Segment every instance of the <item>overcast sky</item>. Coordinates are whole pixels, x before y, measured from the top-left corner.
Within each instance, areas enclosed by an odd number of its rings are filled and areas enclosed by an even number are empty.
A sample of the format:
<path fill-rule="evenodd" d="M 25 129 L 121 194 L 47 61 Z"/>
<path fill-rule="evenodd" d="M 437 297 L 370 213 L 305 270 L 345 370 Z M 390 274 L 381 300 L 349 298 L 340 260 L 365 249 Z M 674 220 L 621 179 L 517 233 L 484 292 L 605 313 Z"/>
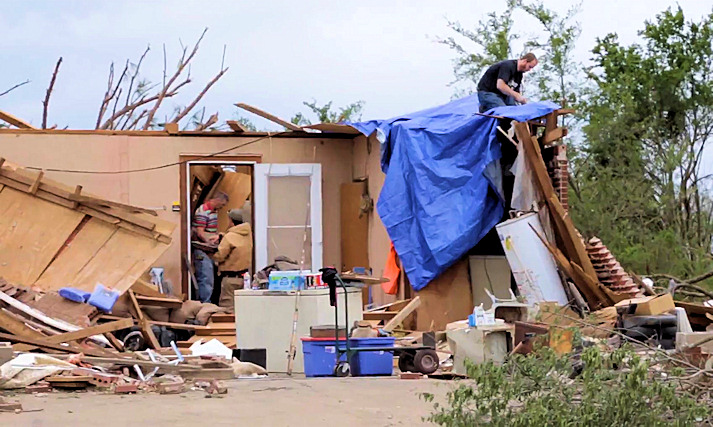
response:
<path fill-rule="evenodd" d="M 180 55 L 179 39 L 190 46 L 207 26 L 209 30 L 192 65 L 192 84 L 182 89 L 182 96 L 169 101 L 167 106 L 186 104 L 219 69 L 224 45 L 228 45 L 225 61 L 230 70 L 204 99 L 208 115 L 219 110 L 221 122 L 234 117 L 236 102 L 245 102 L 286 118 L 304 109 L 302 101 L 316 99 L 319 104 L 332 100 L 337 107 L 359 100 L 365 101 L 363 119 L 385 118 L 447 102 L 454 93 L 452 65 L 453 52 L 433 40 L 450 34 L 446 19 L 457 20 L 467 27 L 472 27 L 490 11 L 502 11 L 506 0 L 484 1 L 378 1 L 372 0 L 350 1 L 185 1 L 61 1 L 3 0 L 0 16 L 0 36 L 3 41 L 0 74 L 0 92 L 28 78 L 31 83 L 0 98 L 0 109 L 40 126 L 43 99 L 57 57 L 64 58 L 50 103 L 48 124 L 79 129 L 93 128 L 106 85 L 109 64 L 114 60 L 120 69 L 127 58 L 137 60 L 148 44 L 151 49 L 142 67 L 144 77 L 156 82 L 162 79 L 163 61 L 162 46 L 165 42 L 171 67 Z M 669 6 L 676 7 L 676 1 L 658 0 L 641 1 L 585 0 L 578 18 L 583 26 L 576 57 L 585 62 L 596 38 L 616 31 L 624 43 L 634 42 L 644 22 Z M 711 11 L 711 0 L 686 0 L 680 2 L 688 19 L 698 19 Z M 546 6 L 564 14 L 571 1 L 545 0 Z M 532 21 L 522 15 L 515 15 L 517 28 L 527 27 Z M 262 129 L 271 125 L 244 113 Z"/>

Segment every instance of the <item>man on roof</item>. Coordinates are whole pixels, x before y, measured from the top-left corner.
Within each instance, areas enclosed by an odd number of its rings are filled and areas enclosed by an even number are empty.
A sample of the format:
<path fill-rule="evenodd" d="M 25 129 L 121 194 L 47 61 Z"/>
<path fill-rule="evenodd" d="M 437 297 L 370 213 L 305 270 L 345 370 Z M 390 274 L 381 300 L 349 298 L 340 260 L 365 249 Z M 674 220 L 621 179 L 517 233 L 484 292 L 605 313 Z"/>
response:
<path fill-rule="evenodd" d="M 516 102 L 523 104 L 527 103 L 527 99 L 521 95 L 521 86 L 523 74 L 533 69 L 538 63 L 536 56 L 532 53 L 527 53 L 517 60 L 504 60 L 490 66 L 483 75 L 478 84 L 477 89 L 478 98 L 480 106 L 480 112 L 483 113 L 493 108 L 508 105 L 516 105 Z"/>
<path fill-rule="evenodd" d="M 218 191 L 213 197 L 198 207 L 193 217 L 192 228 L 193 239 L 197 240 L 198 245 L 193 244 L 193 261 L 195 268 L 196 277 L 198 289 L 198 297 L 201 302 L 210 302 L 214 286 L 214 276 L 215 272 L 214 263 L 210 256 L 206 252 L 206 248 L 217 249 L 220 238 L 218 231 L 218 211 L 224 207 L 229 201 L 227 194 Z"/>

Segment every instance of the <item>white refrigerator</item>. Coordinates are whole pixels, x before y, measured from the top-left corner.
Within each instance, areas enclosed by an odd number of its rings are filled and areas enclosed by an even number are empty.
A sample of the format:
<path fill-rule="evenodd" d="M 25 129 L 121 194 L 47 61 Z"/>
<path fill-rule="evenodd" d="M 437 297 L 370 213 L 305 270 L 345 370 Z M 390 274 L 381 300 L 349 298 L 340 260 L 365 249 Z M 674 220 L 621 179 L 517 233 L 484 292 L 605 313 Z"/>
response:
<path fill-rule="evenodd" d="M 290 345 L 297 291 L 243 290 L 235 290 L 236 343 L 238 349 L 263 348 L 267 349 L 267 372 L 283 373 L 287 371 L 287 357 Z M 304 369 L 301 337 L 309 337 L 310 327 L 320 325 L 333 325 L 335 320 L 334 308 L 329 303 L 329 289 L 302 290 L 299 299 L 296 345 L 297 349 L 293 369 L 293 373 L 303 373 Z M 344 294 L 342 289 L 338 289 L 337 295 L 339 314 L 338 324 L 342 327 L 350 328 L 355 320 L 363 320 L 362 303 L 362 288 L 347 287 L 349 325 L 345 325 Z"/>

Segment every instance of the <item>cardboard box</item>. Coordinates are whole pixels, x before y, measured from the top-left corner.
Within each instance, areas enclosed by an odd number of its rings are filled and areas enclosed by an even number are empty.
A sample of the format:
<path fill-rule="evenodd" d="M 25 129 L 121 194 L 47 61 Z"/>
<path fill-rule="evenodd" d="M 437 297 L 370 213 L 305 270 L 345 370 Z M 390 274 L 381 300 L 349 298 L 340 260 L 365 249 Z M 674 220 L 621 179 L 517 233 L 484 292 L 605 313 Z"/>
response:
<path fill-rule="evenodd" d="M 635 310 L 633 314 L 638 315 L 656 315 L 670 312 L 670 311 L 674 310 L 675 306 L 673 298 L 670 294 L 663 294 L 663 295 L 643 297 L 625 300 L 614 305 L 618 307 L 635 305 Z"/>

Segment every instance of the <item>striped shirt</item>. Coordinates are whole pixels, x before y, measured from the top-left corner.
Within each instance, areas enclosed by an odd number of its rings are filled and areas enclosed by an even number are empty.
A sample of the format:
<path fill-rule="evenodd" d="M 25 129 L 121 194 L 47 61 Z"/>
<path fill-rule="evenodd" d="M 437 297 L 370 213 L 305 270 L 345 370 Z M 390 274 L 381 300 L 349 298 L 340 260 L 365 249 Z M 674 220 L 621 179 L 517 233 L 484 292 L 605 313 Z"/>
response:
<path fill-rule="evenodd" d="M 193 227 L 197 228 L 199 227 L 203 227 L 207 233 L 217 233 L 218 229 L 218 218 L 217 211 L 209 208 L 206 204 L 202 204 L 196 211 L 194 215 L 193 222 Z"/>

